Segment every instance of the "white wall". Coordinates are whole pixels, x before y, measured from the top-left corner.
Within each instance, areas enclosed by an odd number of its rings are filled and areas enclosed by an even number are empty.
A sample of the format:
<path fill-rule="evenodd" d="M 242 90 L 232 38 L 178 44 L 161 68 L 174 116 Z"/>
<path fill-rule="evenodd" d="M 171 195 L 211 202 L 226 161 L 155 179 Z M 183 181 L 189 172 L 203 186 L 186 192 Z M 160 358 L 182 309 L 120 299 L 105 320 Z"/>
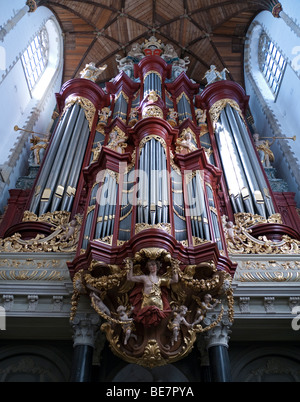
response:
<path fill-rule="evenodd" d="M 20 10 L 24 9 L 25 0 L 14 0 L 9 2 L 1 2 L 0 7 L 0 45 L 0 117 L 1 121 L 0 132 L 0 216 L 7 202 L 9 189 L 14 188 L 18 178 L 27 173 L 30 142 L 31 134 L 13 129 L 15 125 L 25 129 L 43 133 L 48 133 L 51 125 L 51 116 L 56 104 L 55 93 L 60 91 L 62 81 L 63 59 L 63 39 L 59 25 L 51 11 L 45 7 L 39 7 L 32 14 L 25 10 L 25 14 L 20 18 Z M 45 75 L 30 94 L 20 58 L 32 39 L 45 24 L 49 34 L 49 63 Z M 3 31 L 3 27 L 8 32 Z"/>
<path fill-rule="evenodd" d="M 275 156 L 274 166 L 277 170 L 277 177 L 285 180 L 288 184 L 289 190 L 296 193 L 296 201 L 300 206 L 300 135 L 299 131 L 300 123 L 299 103 L 300 95 L 300 39 L 296 32 L 281 18 L 274 18 L 270 12 L 264 11 L 255 18 L 249 28 L 247 36 L 245 51 L 245 89 L 250 98 L 249 104 L 257 130 L 261 136 L 268 137 L 276 136 L 297 137 L 297 141 L 277 140 L 271 148 Z M 281 86 L 277 98 L 274 98 L 258 68 L 258 38 L 263 29 L 285 58 L 287 63 Z M 292 22 L 299 25 L 300 17 L 300 6 L 299 2 L 285 0 L 281 2 L 285 13 L 292 18 Z"/>

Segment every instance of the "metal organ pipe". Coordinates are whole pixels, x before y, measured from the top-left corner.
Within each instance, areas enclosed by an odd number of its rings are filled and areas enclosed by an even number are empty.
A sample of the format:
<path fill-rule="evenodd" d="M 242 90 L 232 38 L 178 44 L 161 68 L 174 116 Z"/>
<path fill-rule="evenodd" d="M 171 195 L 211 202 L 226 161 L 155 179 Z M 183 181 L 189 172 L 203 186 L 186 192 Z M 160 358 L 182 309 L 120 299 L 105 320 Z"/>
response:
<path fill-rule="evenodd" d="M 232 112 L 231 106 L 226 105 L 225 113 L 228 119 L 228 124 L 230 132 L 232 136 L 238 152 L 241 161 L 241 165 L 244 171 L 252 194 L 256 191 L 260 191 L 259 185 L 256 179 L 256 172 L 252 168 L 251 162 L 248 157 L 248 153 L 244 146 L 243 139 L 235 118 Z M 243 198 L 246 208 L 250 213 L 254 213 L 253 203 L 248 190 L 246 194 Z M 262 204 L 259 209 L 262 211 L 259 211 L 265 215 L 265 212 Z"/>
<path fill-rule="evenodd" d="M 83 125 L 75 155 L 70 171 L 66 186 L 65 193 L 62 201 L 61 210 L 71 211 L 72 206 L 76 191 L 76 187 L 78 182 L 79 177 L 85 152 L 88 140 L 89 128 L 88 120 L 84 119 Z"/>
<path fill-rule="evenodd" d="M 40 181 L 41 188 L 42 194 L 39 205 L 39 216 L 47 212 L 57 185 L 57 181 L 59 173 L 64 162 L 66 152 L 71 141 L 72 135 L 78 116 L 80 108 L 78 105 L 74 105 L 68 121 L 67 125 L 55 154 L 53 156 L 53 150 L 50 159 L 52 163 L 50 165 L 50 161 L 45 161 L 47 162 L 43 169 L 45 173 L 43 176 L 43 182 Z"/>
<path fill-rule="evenodd" d="M 235 119 L 239 127 L 241 133 L 243 133 L 242 139 L 243 139 L 248 156 L 253 170 L 256 174 L 257 178 L 262 194 L 263 198 L 264 198 L 269 215 L 271 215 L 275 213 L 273 202 L 270 196 L 266 196 L 264 189 L 268 189 L 268 187 L 263 173 L 258 165 L 257 158 L 256 154 L 245 125 L 237 111 L 233 109 L 231 112 L 235 117 Z"/>
<path fill-rule="evenodd" d="M 164 223 L 168 223 L 168 210 L 167 177 L 167 168 L 165 151 L 159 141 L 152 138 L 146 142 L 141 151 L 139 163 L 140 177 L 144 179 L 142 185 L 139 185 L 138 209 L 137 216 L 137 223 L 145 223 L 149 224 Z"/>
<path fill-rule="evenodd" d="M 161 97 L 162 92 L 161 89 L 161 79 L 160 75 L 156 72 L 148 72 L 144 79 L 144 98 L 149 95 L 150 91 L 154 91 Z"/>
<path fill-rule="evenodd" d="M 41 172 L 36 185 L 36 195 L 32 198 L 31 203 L 29 210 L 37 215 L 38 211 L 38 207 L 44 188 L 45 182 L 49 173 L 49 171 L 52 166 L 62 139 L 65 135 L 66 127 L 69 122 L 70 118 L 75 112 L 74 108 L 69 108 L 66 112 L 62 117 L 58 124 L 58 126 L 54 134 L 53 138 L 51 142 L 51 147 L 45 158 Z"/>
<path fill-rule="evenodd" d="M 56 190 L 54 195 L 52 199 L 52 203 L 50 209 L 51 213 L 60 209 L 65 210 L 63 206 L 59 209 L 61 202 L 62 198 L 66 191 L 66 187 L 68 184 L 67 180 L 71 170 L 72 163 L 76 158 L 80 140 L 80 136 L 84 137 L 83 136 L 82 129 L 85 118 L 84 111 L 81 109 L 78 115 L 75 127 L 71 136 L 70 141 L 65 153 L 62 157 L 63 161 L 63 164 L 60 170 L 60 174 L 56 182 Z M 46 202 L 44 207 L 46 208 Z"/>

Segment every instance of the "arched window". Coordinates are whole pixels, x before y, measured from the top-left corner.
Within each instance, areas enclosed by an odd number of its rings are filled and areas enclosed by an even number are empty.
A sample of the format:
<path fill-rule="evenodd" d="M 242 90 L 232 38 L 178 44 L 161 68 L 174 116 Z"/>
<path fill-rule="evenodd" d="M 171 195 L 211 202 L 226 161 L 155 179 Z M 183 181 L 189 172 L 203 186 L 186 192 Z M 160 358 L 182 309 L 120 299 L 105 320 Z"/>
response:
<path fill-rule="evenodd" d="M 284 58 L 276 47 L 267 35 L 263 32 L 260 37 L 259 42 L 259 66 L 264 76 L 267 83 L 275 97 L 277 95 L 283 75 L 286 64 L 286 62 Z"/>
<path fill-rule="evenodd" d="M 49 53 L 49 39 L 47 30 L 44 26 L 38 33 L 31 42 L 23 54 L 21 58 L 25 74 L 29 89 L 31 91 L 42 75 L 45 70 L 47 66 Z"/>

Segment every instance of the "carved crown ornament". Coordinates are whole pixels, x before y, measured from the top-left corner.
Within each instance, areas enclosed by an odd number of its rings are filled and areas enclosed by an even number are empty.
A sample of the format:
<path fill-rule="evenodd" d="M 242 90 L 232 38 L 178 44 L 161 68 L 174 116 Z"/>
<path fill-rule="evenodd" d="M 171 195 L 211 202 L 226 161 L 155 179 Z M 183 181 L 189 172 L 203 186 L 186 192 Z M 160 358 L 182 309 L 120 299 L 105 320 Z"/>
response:
<path fill-rule="evenodd" d="M 213 261 L 203 262 L 197 265 L 190 265 L 182 266 L 181 262 L 164 249 L 160 248 L 144 248 L 134 254 L 133 258 L 126 257 L 122 265 L 110 265 L 99 261 L 93 260 L 87 269 L 82 269 L 76 272 L 73 278 L 73 290 L 71 313 L 71 321 L 76 315 L 80 296 L 85 295 L 90 298 L 92 306 L 103 320 L 101 329 L 105 334 L 112 350 L 117 356 L 126 361 L 148 367 L 160 366 L 179 360 L 188 354 L 192 349 L 198 333 L 205 332 L 217 325 L 221 320 L 226 309 L 231 321 L 233 321 L 233 298 L 231 286 L 231 275 L 223 271 L 217 269 Z M 215 310 L 215 320 L 205 327 L 204 320 L 209 310 Z"/>
<path fill-rule="evenodd" d="M 20 228 L 20 232 L 16 232 L 12 235 L 4 238 L 0 238 L 0 252 L 75 252 L 77 247 L 82 220 L 82 216 L 78 214 L 70 221 L 70 213 L 65 211 L 58 211 L 45 213 L 39 217 L 35 214 L 29 211 L 24 211 L 23 222 L 39 223 L 43 223 L 47 224 L 47 231 L 44 233 L 38 233 L 35 237 L 23 239 L 21 233 L 23 228 Z"/>

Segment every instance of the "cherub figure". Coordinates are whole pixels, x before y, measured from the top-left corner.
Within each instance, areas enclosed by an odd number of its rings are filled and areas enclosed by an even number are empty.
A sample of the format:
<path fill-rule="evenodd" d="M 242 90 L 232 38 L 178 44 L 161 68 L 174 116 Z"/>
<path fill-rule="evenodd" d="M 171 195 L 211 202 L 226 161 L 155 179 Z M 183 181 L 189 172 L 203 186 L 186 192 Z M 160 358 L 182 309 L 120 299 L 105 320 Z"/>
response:
<path fill-rule="evenodd" d="M 135 108 L 130 109 L 129 117 L 129 121 L 128 125 L 132 127 L 138 120 L 138 114 L 136 106 Z"/>
<path fill-rule="evenodd" d="M 95 290 L 90 293 L 90 295 L 91 299 L 95 301 L 94 302 L 97 307 L 100 310 L 108 316 L 111 316 L 111 312 L 96 292 L 96 290 Z"/>
<path fill-rule="evenodd" d="M 105 107 L 100 110 L 102 111 L 98 111 L 99 119 L 98 127 L 104 126 L 106 125 L 109 117 L 111 113 L 110 109 L 107 107 Z"/>
<path fill-rule="evenodd" d="M 119 305 L 116 311 L 117 311 L 119 319 L 123 322 L 127 322 L 122 324 L 122 328 L 125 335 L 124 344 L 125 345 L 127 345 L 129 338 L 132 337 L 136 340 L 137 340 L 137 338 L 135 334 L 131 334 L 134 327 L 133 322 L 133 318 L 129 318 L 129 316 L 133 310 L 132 306 L 129 313 L 128 313 L 125 306 L 121 305 Z"/>
<path fill-rule="evenodd" d="M 168 328 L 171 332 L 172 331 L 171 343 L 172 347 L 174 344 L 178 339 L 180 328 L 181 325 L 185 325 L 186 327 L 190 328 L 194 325 L 187 322 L 185 317 L 188 311 L 187 307 L 183 305 L 181 305 L 178 310 L 179 311 L 174 310 L 174 317 L 168 324 Z"/>
<path fill-rule="evenodd" d="M 172 108 L 169 109 L 168 121 L 172 127 L 176 126 L 177 122 L 176 124 L 176 118 L 178 117 L 178 113 Z"/>
<path fill-rule="evenodd" d="M 62 226 L 63 229 L 65 229 L 65 232 L 61 238 L 61 242 L 67 241 L 70 240 L 71 237 L 74 236 L 76 227 L 77 225 L 77 221 L 74 219 L 67 224 L 67 226 Z"/>
<path fill-rule="evenodd" d="M 212 298 L 212 297 L 208 292 L 204 297 L 204 301 L 198 301 L 199 307 L 197 310 L 194 322 L 193 322 L 192 326 L 199 324 L 205 318 L 207 311 L 213 310 L 220 302 L 220 300 L 216 299 L 216 300 Z M 213 304 L 210 303 L 213 301 Z M 196 300 L 197 301 L 198 297 Z"/>

